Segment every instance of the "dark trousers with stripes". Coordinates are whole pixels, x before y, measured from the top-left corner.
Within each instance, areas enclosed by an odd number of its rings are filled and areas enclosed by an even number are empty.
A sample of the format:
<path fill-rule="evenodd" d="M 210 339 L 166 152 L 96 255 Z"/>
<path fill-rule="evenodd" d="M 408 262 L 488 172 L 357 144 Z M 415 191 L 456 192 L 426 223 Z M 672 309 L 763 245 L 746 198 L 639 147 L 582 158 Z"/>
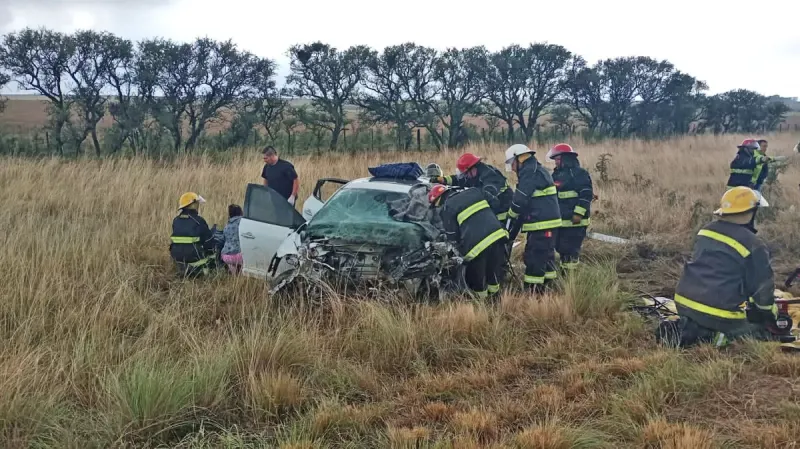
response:
<path fill-rule="evenodd" d="M 543 285 L 548 281 L 556 280 L 557 274 L 555 263 L 555 249 L 557 237 L 557 229 L 548 229 L 548 230 L 529 232 L 527 234 L 527 239 L 523 257 L 526 268 L 524 281 L 527 286 Z"/>
<path fill-rule="evenodd" d="M 467 284 L 471 290 L 480 296 L 498 293 L 505 273 L 507 239 L 504 238 L 494 243 L 488 247 L 474 259 L 467 263 L 465 273 L 465 279 Z"/>
<path fill-rule="evenodd" d="M 587 229 L 584 225 L 579 227 L 563 227 L 558 229 L 556 243 L 556 250 L 559 254 L 561 268 L 565 270 L 570 270 L 576 268 L 578 264 L 582 245 L 587 233 Z"/>

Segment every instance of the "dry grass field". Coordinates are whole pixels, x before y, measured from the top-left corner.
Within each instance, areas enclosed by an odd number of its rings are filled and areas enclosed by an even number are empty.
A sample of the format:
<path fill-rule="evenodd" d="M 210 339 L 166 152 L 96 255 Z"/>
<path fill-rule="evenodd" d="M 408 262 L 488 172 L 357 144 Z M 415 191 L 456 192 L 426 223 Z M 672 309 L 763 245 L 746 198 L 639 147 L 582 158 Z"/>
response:
<path fill-rule="evenodd" d="M 200 157 L 170 163 L 138 159 L 64 161 L 7 159 L 0 160 L 0 228 L 3 232 L 0 264 L 0 446 L 47 448 L 169 447 L 188 448 L 517 448 L 540 449 L 595 448 L 795 448 L 800 440 L 800 356 L 781 353 L 773 344 L 745 342 L 723 352 L 704 347 L 682 352 L 657 347 L 643 321 L 622 309 L 637 288 L 668 295 L 689 250 L 694 231 L 707 221 L 725 185 L 728 163 L 741 136 L 688 138 L 658 143 L 627 141 L 577 149 L 585 166 L 591 167 L 598 196 L 593 230 L 636 239 L 636 244 L 624 247 L 590 241 L 582 269 L 562 285 L 561 292 L 538 301 L 508 293 L 495 306 L 465 301 L 429 306 L 335 298 L 336 306 L 324 312 L 308 308 L 300 297 L 292 305 L 271 300 L 264 281 L 226 277 L 184 282 L 174 279 L 166 248 L 178 195 L 192 189 L 209 200 L 202 213 L 210 223 L 224 223 L 227 204 L 242 202 L 246 182 L 257 182 L 261 164 L 257 152 L 241 153 L 223 161 Z M 774 206 L 765 214 L 760 233 L 774 248 L 779 281 L 800 251 L 800 161 L 794 159 L 767 196 Z M 366 177 L 368 165 L 430 157 L 452 171 L 458 153 L 352 156 L 294 159 L 302 181 L 301 198 L 307 197 L 316 177 Z M 770 135 L 770 154 L 789 154 L 800 135 Z M 503 147 L 471 149 L 500 165 Z M 593 167 L 601 154 L 611 154 L 605 182 Z"/>

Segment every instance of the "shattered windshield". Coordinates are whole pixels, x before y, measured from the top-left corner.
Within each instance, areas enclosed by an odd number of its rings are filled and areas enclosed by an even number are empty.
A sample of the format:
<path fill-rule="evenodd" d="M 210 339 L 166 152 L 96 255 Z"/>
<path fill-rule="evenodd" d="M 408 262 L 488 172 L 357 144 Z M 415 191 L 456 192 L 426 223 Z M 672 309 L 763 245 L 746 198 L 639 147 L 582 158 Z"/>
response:
<path fill-rule="evenodd" d="M 407 193 L 367 189 L 343 189 L 333 196 L 308 224 L 307 233 L 314 237 L 325 237 L 353 243 L 368 243 L 391 246 L 414 247 L 421 245 L 425 234 L 419 226 L 413 223 L 394 220 L 389 214 L 389 202 L 407 197 Z"/>

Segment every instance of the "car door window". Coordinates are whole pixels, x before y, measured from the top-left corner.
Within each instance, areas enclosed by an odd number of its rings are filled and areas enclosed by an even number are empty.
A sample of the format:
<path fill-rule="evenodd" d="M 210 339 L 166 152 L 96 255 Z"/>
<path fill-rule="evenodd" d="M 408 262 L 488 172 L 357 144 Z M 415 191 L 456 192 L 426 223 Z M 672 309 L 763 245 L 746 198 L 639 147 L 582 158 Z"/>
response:
<path fill-rule="evenodd" d="M 255 221 L 293 229 L 296 229 L 306 222 L 300 213 L 279 194 L 274 190 L 266 186 L 255 184 L 248 184 L 244 206 L 244 218 Z"/>
<path fill-rule="evenodd" d="M 350 182 L 346 180 L 337 178 L 325 178 L 317 180 L 312 196 L 322 202 L 326 202 L 329 198 L 345 184 Z"/>

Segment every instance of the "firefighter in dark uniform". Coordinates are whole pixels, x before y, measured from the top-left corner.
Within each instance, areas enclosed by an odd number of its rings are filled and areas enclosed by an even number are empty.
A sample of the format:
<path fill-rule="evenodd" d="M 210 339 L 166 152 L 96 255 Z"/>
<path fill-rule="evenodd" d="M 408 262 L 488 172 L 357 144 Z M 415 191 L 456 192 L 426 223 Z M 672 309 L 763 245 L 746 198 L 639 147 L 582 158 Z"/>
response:
<path fill-rule="evenodd" d="M 562 223 L 557 194 L 557 189 L 550 173 L 536 159 L 533 151 L 524 145 L 518 144 L 506 149 L 506 170 L 517 172 L 518 182 L 508 214 L 507 227 L 510 233 L 510 241 L 514 240 L 520 231 L 528 235 L 524 253 L 524 261 L 526 266 L 524 284 L 535 293 L 541 293 L 547 285 L 557 278 L 555 263 L 555 244 L 558 230 Z"/>
<path fill-rule="evenodd" d="M 435 177 L 432 182 L 459 187 L 472 187 L 480 189 L 483 193 L 492 210 L 496 214 L 498 221 L 505 222 L 513 193 L 506 178 L 499 169 L 483 162 L 481 158 L 471 153 L 464 153 L 457 161 L 457 167 L 459 174 L 455 176 Z"/>
<path fill-rule="evenodd" d="M 457 242 L 466 266 L 465 281 L 476 296 L 481 297 L 494 296 L 499 294 L 505 267 L 505 250 L 508 234 L 494 214 L 480 190 L 473 188 L 453 188 L 438 184 L 431 189 L 428 199 L 432 207 L 438 207 L 446 234 L 450 240 Z"/>
<path fill-rule="evenodd" d="M 182 195 L 179 200 L 179 215 L 173 220 L 170 250 L 170 254 L 175 263 L 179 274 L 188 277 L 193 277 L 208 273 L 215 261 L 213 251 L 215 246 L 212 232 L 207 223 L 199 214 L 199 205 L 205 203 L 204 199 L 195 193 L 190 192 Z"/>
<path fill-rule="evenodd" d="M 739 151 L 730 165 L 730 174 L 727 186 L 728 189 L 741 186 L 757 190 L 760 190 L 761 184 L 766 178 L 765 170 L 768 170 L 767 165 L 770 158 L 761 152 L 758 142 L 753 139 L 745 139 L 738 147 Z"/>
<path fill-rule="evenodd" d="M 587 228 L 590 222 L 590 206 L 593 199 L 593 186 L 589 172 L 581 167 L 578 158 L 578 154 L 570 145 L 563 143 L 553 146 L 546 156 L 555 161 L 556 167 L 552 176 L 558 191 L 558 199 L 562 222 L 561 227 L 558 232 L 556 243 L 556 251 L 560 256 L 560 266 L 565 273 L 577 268 L 582 244 L 587 234 Z"/>
<path fill-rule="evenodd" d="M 694 245 L 692 260 L 686 263 L 674 296 L 679 318 L 676 322 L 665 321 L 659 327 L 659 338 L 684 347 L 700 343 L 711 343 L 719 347 L 727 345 L 731 340 L 747 336 L 759 339 L 769 339 L 771 333 L 768 329 L 776 329 L 777 307 L 774 300 L 774 284 L 769 252 L 766 246 L 756 235 L 756 230 L 751 226 L 753 216 L 763 201 L 758 193 L 748 187 L 736 187 L 723 194 L 720 208 L 715 212 L 720 218 L 704 227 L 699 233 Z"/>

